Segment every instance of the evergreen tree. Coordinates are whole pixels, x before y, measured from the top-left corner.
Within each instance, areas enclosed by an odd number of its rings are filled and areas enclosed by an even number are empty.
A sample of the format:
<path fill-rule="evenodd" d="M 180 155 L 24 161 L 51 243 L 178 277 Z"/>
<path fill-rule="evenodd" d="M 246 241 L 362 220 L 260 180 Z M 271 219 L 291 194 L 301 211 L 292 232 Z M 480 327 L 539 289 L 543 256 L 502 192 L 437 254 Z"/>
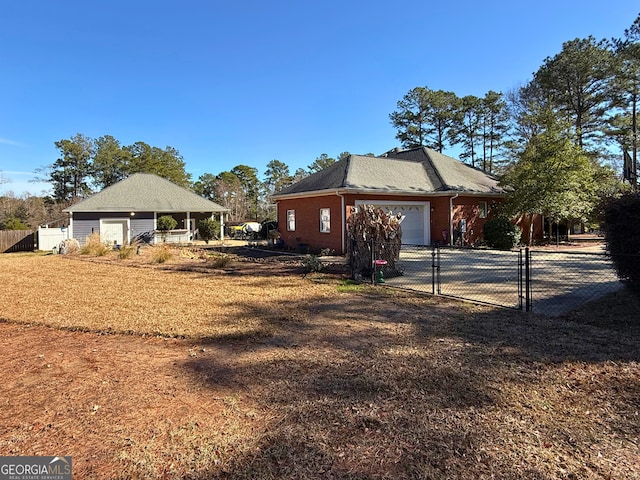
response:
<path fill-rule="evenodd" d="M 612 136 L 616 138 L 622 150 L 631 160 L 631 165 L 626 164 L 625 179 L 629 180 L 633 185 L 637 185 L 638 155 L 638 104 L 640 100 L 640 14 L 631 27 L 625 31 L 625 37 L 621 39 L 614 39 L 612 42 L 616 59 L 614 80 L 612 84 L 613 96 L 612 106 L 618 109 L 618 113 L 612 117 L 610 124 Z"/>
<path fill-rule="evenodd" d="M 291 184 L 292 182 L 292 177 L 289 172 L 289 167 L 283 162 L 275 159 L 270 161 L 267 165 L 264 184 L 266 195 L 268 197 L 274 193 Z"/>
<path fill-rule="evenodd" d="M 256 168 L 245 165 L 236 165 L 231 171 L 238 179 L 246 200 L 246 205 L 247 215 L 245 220 L 258 220 L 258 212 L 260 189 L 260 182 L 258 178 L 258 172 Z"/>
<path fill-rule="evenodd" d="M 600 170 L 576 143 L 567 124 L 557 121 L 552 111 L 546 109 L 539 121 L 545 128 L 544 132 L 534 137 L 528 144 L 517 163 L 511 165 L 501 179 L 501 185 L 509 191 L 505 206 L 506 212 L 511 215 L 540 214 L 554 222 L 570 220 L 587 220 L 593 211 L 598 200 L 598 189 L 596 181 Z"/>
<path fill-rule="evenodd" d="M 322 153 L 319 157 L 316 158 L 312 164 L 307 167 L 310 174 L 316 173 L 328 167 L 336 162 L 335 158 L 329 157 L 326 153 Z"/>
<path fill-rule="evenodd" d="M 482 151 L 482 169 L 490 173 L 494 172 L 497 166 L 501 165 L 501 161 L 500 154 L 503 149 L 509 127 L 509 113 L 506 102 L 500 92 L 489 91 L 482 100 L 481 111 Z"/>
<path fill-rule="evenodd" d="M 307 171 L 306 170 L 302 168 L 297 168 L 292 178 L 292 183 L 295 183 L 301 180 L 309 175 Z"/>
<path fill-rule="evenodd" d="M 452 92 L 440 90 L 436 91 L 431 90 L 426 87 L 416 87 L 408 92 L 397 104 L 398 109 L 390 114 L 391 123 L 397 130 L 396 138 L 400 141 L 403 147 L 410 148 L 425 146 L 432 148 L 442 153 L 446 145 L 449 130 L 454 124 L 455 114 L 458 102 L 457 96 Z"/>
<path fill-rule="evenodd" d="M 210 173 L 206 173 L 201 175 L 196 182 L 194 182 L 193 188 L 195 193 L 209 200 L 216 201 L 216 193 L 217 177 Z"/>
<path fill-rule="evenodd" d="M 139 141 L 125 148 L 129 156 L 126 170 L 128 175 L 136 173 L 148 173 L 157 175 L 183 187 L 191 187 L 191 182 L 190 176 L 185 170 L 185 163 L 178 150 L 168 145 L 164 150 L 158 147 L 153 147 L 144 142 Z"/>
<path fill-rule="evenodd" d="M 589 145 L 596 146 L 601 140 L 610 101 L 610 90 L 609 83 L 611 79 L 613 58 L 605 41 L 597 41 L 591 36 L 585 39 L 576 39 L 564 43 L 561 52 L 553 57 L 546 58 L 543 65 L 535 74 L 536 81 L 553 102 L 553 106 L 571 122 L 579 146 L 585 148 Z"/>
<path fill-rule="evenodd" d="M 475 96 L 470 95 L 462 98 L 456 103 L 457 107 L 454 116 L 454 122 L 452 126 L 448 131 L 451 145 L 462 144 L 462 151 L 460 154 L 460 159 L 465 160 L 474 167 L 476 166 L 476 149 L 482 138 L 481 127 L 482 111 L 482 103 L 481 99 Z"/>
<path fill-rule="evenodd" d="M 50 182 L 53 188 L 53 197 L 56 201 L 69 204 L 91 193 L 91 189 L 89 185 L 93 172 L 92 159 L 94 152 L 94 145 L 93 140 L 81 134 L 77 134 L 70 139 L 63 139 L 54 143 L 60 153 L 60 157 L 45 169 L 47 177 L 43 179 Z"/>
<path fill-rule="evenodd" d="M 93 182 L 99 190 L 114 184 L 127 177 L 129 169 L 131 155 L 130 151 L 122 147 L 117 139 L 109 135 L 105 135 L 95 140 L 95 154 L 93 158 L 93 166 L 94 173 L 93 178 Z"/>

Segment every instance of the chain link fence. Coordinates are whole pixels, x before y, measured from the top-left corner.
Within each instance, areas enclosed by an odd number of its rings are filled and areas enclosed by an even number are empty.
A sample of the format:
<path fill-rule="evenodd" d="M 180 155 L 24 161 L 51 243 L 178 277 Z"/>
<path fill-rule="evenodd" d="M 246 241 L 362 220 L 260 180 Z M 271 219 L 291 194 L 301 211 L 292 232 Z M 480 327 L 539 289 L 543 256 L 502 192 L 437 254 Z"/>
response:
<path fill-rule="evenodd" d="M 353 278 L 360 280 L 368 280 L 375 283 L 383 283 L 389 286 L 468 300 L 475 302 L 528 311 L 554 316 L 561 315 L 597 298 L 614 292 L 624 285 L 620 282 L 609 258 L 605 253 L 555 252 L 525 248 L 518 250 L 508 251 L 433 246 L 403 245 L 399 253 L 387 259 L 391 250 L 373 242 L 352 242 L 351 251 L 368 256 L 366 261 L 354 262 L 354 255 L 350 255 Z"/>
<path fill-rule="evenodd" d="M 531 303 L 529 310 L 549 315 L 559 315 L 575 309 L 588 302 L 619 290 L 623 287 L 614 269 L 611 259 L 604 253 L 554 252 L 532 250 L 530 254 L 530 275 L 529 284 Z"/>

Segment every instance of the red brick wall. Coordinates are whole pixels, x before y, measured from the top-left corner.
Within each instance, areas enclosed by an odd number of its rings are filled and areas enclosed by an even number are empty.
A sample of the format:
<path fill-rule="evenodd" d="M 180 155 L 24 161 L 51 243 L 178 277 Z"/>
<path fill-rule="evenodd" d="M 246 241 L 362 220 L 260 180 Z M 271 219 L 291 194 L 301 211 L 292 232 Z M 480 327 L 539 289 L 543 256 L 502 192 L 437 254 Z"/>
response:
<path fill-rule="evenodd" d="M 467 230 L 465 240 L 465 245 L 473 245 L 482 239 L 484 223 L 491 215 L 491 207 L 492 199 L 488 198 L 472 197 L 459 197 L 453 200 L 454 209 L 453 210 L 453 227 L 455 232 L 459 219 L 465 218 L 467 225 Z M 479 206 L 480 202 L 486 202 L 487 206 L 486 214 L 486 218 L 481 218 Z"/>
<path fill-rule="evenodd" d="M 491 206 L 502 201 L 494 198 L 466 197 L 460 197 L 454 200 L 454 229 L 457 222 L 463 215 L 467 222 L 467 241 L 472 244 L 482 239 L 483 227 L 486 221 L 494 216 L 494 212 Z M 514 223 L 519 226 L 522 231 L 522 242 L 526 244 L 543 238 L 543 233 L 542 216 L 535 214 L 521 217 L 515 220 Z M 479 218 L 477 207 L 479 201 L 487 201 L 488 213 L 487 218 Z M 531 232 L 531 237 L 528 233 Z"/>
<path fill-rule="evenodd" d="M 342 213 L 341 198 L 335 194 L 326 196 L 283 200 L 278 201 L 278 230 L 286 248 L 295 249 L 308 247 L 311 251 L 323 249 L 332 249 L 338 254 L 342 253 Z M 321 208 L 330 208 L 330 233 L 320 233 L 320 212 Z M 295 210 L 296 231 L 287 231 L 287 210 Z"/>
<path fill-rule="evenodd" d="M 319 250 L 324 248 L 333 249 L 338 253 L 342 253 L 342 211 L 341 196 L 331 195 L 298 199 L 278 200 L 278 229 L 286 247 L 296 249 L 302 244 L 312 250 Z M 450 197 L 422 197 L 397 195 L 393 196 L 380 196 L 354 195 L 350 194 L 344 196 L 345 207 L 354 206 L 356 200 L 364 200 L 368 199 L 391 203 L 403 201 L 430 201 L 430 228 L 431 236 L 430 243 L 449 244 L 451 237 L 449 219 Z M 475 243 L 482 235 L 482 228 L 486 219 L 479 218 L 478 204 L 482 201 L 487 201 L 488 217 L 491 217 L 491 205 L 498 200 L 493 197 L 460 196 L 453 201 L 454 207 L 454 229 L 458 220 L 464 216 L 467 221 L 467 242 Z M 330 208 L 331 216 L 331 230 L 329 234 L 320 232 L 320 208 Z M 287 212 L 290 208 L 296 211 L 296 231 L 287 231 Z"/>
<path fill-rule="evenodd" d="M 449 219 L 450 197 L 433 197 L 431 200 L 431 214 L 430 218 L 431 226 L 431 244 L 449 244 L 451 232 L 449 226 Z"/>

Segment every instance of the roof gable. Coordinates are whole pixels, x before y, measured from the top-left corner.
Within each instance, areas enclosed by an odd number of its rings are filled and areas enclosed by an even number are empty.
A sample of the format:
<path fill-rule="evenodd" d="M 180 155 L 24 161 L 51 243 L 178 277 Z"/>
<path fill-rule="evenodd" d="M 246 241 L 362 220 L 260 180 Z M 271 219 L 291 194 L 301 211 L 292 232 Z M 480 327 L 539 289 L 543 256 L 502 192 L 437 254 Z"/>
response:
<path fill-rule="evenodd" d="M 152 174 L 136 173 L 117 183 L 116 183 L 64 210 L 68 212 L 91 212 L 102 211 L 119 212 L 146 211 L 167 213 L 180 212 L 221 212 L 227 209 L 163 178 Z"/>
<path fill-rule="evenodd" d="M 432 168 L 435 175 L 439 178 L 441 184 L 440 191 L 448 191 L 483 193 L 504 193 L 498 185 L 498 180 L 491 175 L 479 169 L 475 168 L 456 159 L 445 155 L 435 150 L 425 147 L 419 147 L 414 149 L 402 150 L 393 150 L 385 154 L 392 158 L 397 158 L 420 162 L 427 168 Z"/>
<path fill-rule="evenodd" d="M 424 194 L 446 192 L 498 194 L 505 192 L 498 186 L 498 179 L 484 172 L 431 149 L 421 147 L 407 150 L 395 149 L 379 157 L 370 156 L 352 155 L 335 163 L 326 169 L 311 175 L 277 193 L 276 197 L 332 190 L 336 190 L 394 194 Z"/>
<path fill-rule="evenodd" d="M 343 188 L 345 185 L 346 177 L 349 166 L 349 161 L 352 156 L 336 162 L 324 169 L 308 176 L 293 184 L 282 189 L 278 194 L 304 192 L 320 190 L 331 190 Z"/>
<path fill-rule="evenodd" d="M 352 156 L 347 175 L 347 180 L 344 187 L 362 190 L 387 190 L 391 192 L 420 192 L 424 193 L 434 191 L 437 187 L 429 177 L 420 163 L 402 160 L 393 160 L 381 157 Z"/>

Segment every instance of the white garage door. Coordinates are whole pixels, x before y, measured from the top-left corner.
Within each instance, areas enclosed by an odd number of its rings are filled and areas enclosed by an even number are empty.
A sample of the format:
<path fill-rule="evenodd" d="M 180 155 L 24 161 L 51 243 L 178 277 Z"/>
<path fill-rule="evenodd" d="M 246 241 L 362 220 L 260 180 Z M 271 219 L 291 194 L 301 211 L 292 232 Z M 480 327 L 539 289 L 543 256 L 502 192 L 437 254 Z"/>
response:
<path fill-rule="evenodd" d="M 383 209 L 394 214 L 400 213 L 405 217 L 401 224 L 402 230 L 402 244 L 424 245 L 428 245 L 430 236 L 429 225 L 430 227 L 429 215 L 430 211 L 429 202 L 409 202 L 383 203 L 380 201 L 355 201 L 356 206 L 363 204 L 371 204 Z"/>
<path fill-rule="evenodd" d="M 100 225 L 100 240 L 105 243 L 122 245 L 125 243 L 128 221 L 126 220 L 101 220 Z"/>

